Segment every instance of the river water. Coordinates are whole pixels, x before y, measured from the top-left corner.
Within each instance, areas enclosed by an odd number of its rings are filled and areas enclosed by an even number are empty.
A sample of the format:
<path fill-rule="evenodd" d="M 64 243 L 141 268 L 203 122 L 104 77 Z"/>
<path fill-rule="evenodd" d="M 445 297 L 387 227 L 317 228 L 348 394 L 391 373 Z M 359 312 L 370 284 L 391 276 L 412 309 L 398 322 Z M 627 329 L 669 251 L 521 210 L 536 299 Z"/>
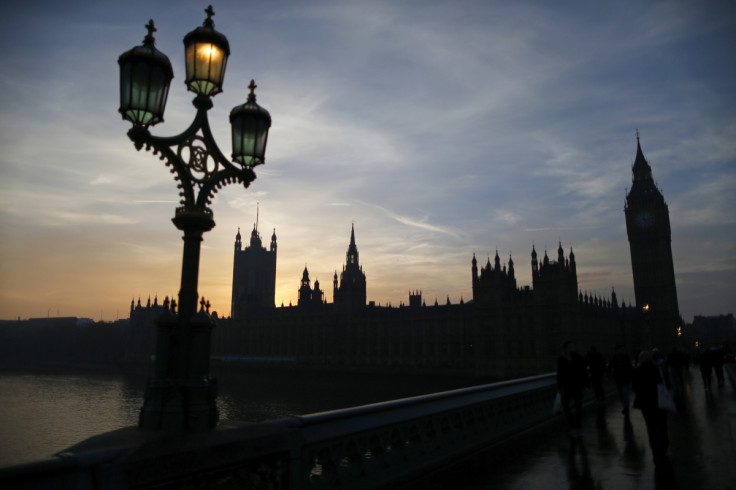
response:
<path fill-rule="evenodd" d="M 119 374 L 62 374 L 0 373 L 0 467 L 46 458 L 93 435 L 137 424 L 139 411 L 143 403 L 145 376 L 130 376 Z M 458 388 L 492 381 L 488 379 L 454 376 L 377 374 L 310 371 L 274 368 L 218 373 L 219 389 L 218 406 L 221 420 L 242 420 L 255 422 L 354 406 Z"/>

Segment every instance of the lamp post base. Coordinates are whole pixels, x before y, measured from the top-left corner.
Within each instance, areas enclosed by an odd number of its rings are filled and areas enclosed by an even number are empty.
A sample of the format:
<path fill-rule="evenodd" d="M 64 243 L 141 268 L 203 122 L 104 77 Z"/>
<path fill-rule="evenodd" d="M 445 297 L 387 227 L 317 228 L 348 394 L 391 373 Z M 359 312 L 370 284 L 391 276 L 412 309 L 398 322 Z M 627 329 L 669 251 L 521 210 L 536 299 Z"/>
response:
<path fill-rule="evenodd" d="M 196 314 L 187 321 L 170 313 L 157 319 L 157 344 L 154 374 L 146 389 L 145 400 L 139 416 L 139 427 L 143 429 L 172 431 L 206 429 L 214 428 L 217 424 L 219 416 L 216 402 L 217 392 L 217 384 L 215 379 L 209 376 L 211 332 L 215 325 L 214 321 L 207 313 L 201 312 Z"/>

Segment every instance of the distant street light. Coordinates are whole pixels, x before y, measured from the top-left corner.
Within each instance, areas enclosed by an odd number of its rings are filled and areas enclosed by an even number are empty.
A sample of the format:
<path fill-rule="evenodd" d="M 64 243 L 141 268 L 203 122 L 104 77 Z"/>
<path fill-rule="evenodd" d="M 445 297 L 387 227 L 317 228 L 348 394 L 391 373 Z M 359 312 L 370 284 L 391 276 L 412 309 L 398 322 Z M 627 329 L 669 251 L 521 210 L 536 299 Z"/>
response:
<path fill-rule="evenodd" d="M 642 306 L 643 322 L 644 330 L 644 339 L 646 343 L 651 349 L 653 346 L 653 337 L 651 325 L 651 319 L 649 318 L 650 308 L 650 304 L 646 304 Z"/>
<path fill-rule="evenodd" d="M 247 188 L 256 177 L 253 167 L 264 162 L 267 139 L 271 121 L 270 114 L 256 103 L 255 82 L 251 80 L 247 102 L 232 109 L 230 116 L 232 131 L 232 162 L 223 156 L 215 142 L 210 129 L 207 112 L 213 105 L 211 97 L 221 92 L 230 49 L 226 37 L 214 29 L 213 10 L 209 5 L 204 23 L 184 37 L 186 73 L 185 84 L 196 96 L 193 101 L 197 113 L 189 128 L 174 137 L 158 137 L 150 134 L 148 127 L 163 121 L 163 115 L 173 72 L 169 58 L 155 48 L 153 34 L 156 30 L 152 19 L 146 26 L 148 33 L 142 44 L 119 56 L 120 74 L 120 114 L 134 125 L 127 133 L 137 149 L 151 150 L 170 167 L 179 188 L 180 204 L 172 221 L 184 234 L 183 262 L 177 313 L 172 305 L 165 315 L 157 319 L 157 341 L 154 374 L 148 383 L 139 423 L 140 428 L 172 430 L 210 428 L 217 425 L 216 385 L 209 373 L 211 331 L 215 324 L 208 311 L 210 305 L 201 299 L 201 312 L 197 312 L 197 285 L 202 234 L 216 226 L 210 206 L 215 193 L 226 184 L 241 183 Z"/>

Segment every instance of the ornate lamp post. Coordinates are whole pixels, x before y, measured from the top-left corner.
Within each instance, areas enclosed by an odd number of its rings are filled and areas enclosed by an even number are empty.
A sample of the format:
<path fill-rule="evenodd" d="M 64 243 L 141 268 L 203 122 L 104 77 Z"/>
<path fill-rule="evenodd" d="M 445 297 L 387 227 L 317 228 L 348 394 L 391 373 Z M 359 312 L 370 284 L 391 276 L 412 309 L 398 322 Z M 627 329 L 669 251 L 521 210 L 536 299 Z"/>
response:
<path fill-rule="evenodd" d="M 256 177 L 253 168 L 264 162 L 265 149 L 271 121 L 269 112 L 257 105 L 254 90 L 256 86 L 252 79 L 247 103 L 234 108 L 230 115 L 232 130 L 232 162 L 225 157 L 216 145 L 209 126 L 207 111 L 213 106 L 211 98 L 222 90 L 227 58 L 230 52 L 227 38 L 214 29 L 212 6 L 205 10 L 207 17 L 203 25 L 184 36 L 187 88 L 196 94 L 193 104 L 198 111 L 191 125 L 179 135 L 170 137 L 152 136 L 148 128 L 162 121 L 170 82 L 174 75 L 169 59 L 155 48 L 153 34 L 155 28 L 152 20 L 147 24 L 148 33 L 142 44 L 122 54 L 118 61 L 120 68 L 120 114 L 134 125 L 127 133 L 137 150 L 150 150 L 169 166 L 179 187 L 180 204 L 172 221 L 183 234 L 184 244 L 181 283 L 177 312 L 173 303 L 165 315 L 157 319 L 157 336 L 156 357 L 153 377 L 149 380 L 139 422 L 140 428 L 172 430 L 210 428 L 217 425 L 216 384 L 209 374 L 209 363 L 211 331 L 216 324 L 204 308 L 197 312 L 197 285 L 202 234 L 215 226 L 210 204 L 215 192 L 228 183 L 241 183 L 246 189 Z"/>

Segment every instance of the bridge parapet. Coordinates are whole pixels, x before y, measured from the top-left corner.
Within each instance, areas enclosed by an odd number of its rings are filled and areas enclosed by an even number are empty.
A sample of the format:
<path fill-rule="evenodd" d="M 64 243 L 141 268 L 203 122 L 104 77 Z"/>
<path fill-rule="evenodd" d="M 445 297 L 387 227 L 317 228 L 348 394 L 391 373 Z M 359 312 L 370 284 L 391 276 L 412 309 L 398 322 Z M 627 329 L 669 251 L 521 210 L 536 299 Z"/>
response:
<path fill-rule="evenodd" d="M 552 402 L 556 388 L 554 374 L 543 375 L 328 412 L 292 417 L 260 424 L 229 424 L 214 430 L 191 433 L 167 434 L 128 428 L 94 437 L 58 455 L 55 459 L 0 470 L 0 485 L 4 488 L 191 488 L 274 488 L 307 490 L 327 488 L 363 489 L 381 487 L 408 480 L 422 472 L 499 441 L 552 418 Z"/>
<path fill-rule="evenodd" d="M 301 450 L 300 488 L 316 489 L 325 488 L 375 488 L 412 475 L 498 441 L 550 418 L 552 402 L 556 389 L 554 374 L 534 377 L 363 406 L 349 409 L 297 417 L 303 442 Z"/>

